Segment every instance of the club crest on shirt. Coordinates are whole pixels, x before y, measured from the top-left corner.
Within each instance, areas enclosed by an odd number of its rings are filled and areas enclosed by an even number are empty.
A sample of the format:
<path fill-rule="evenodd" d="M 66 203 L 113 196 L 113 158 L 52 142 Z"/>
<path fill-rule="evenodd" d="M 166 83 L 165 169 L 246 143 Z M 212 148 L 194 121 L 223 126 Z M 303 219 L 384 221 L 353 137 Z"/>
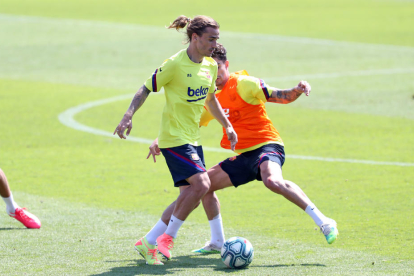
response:
<path fill-rule="evenodd" d="M 230 156 L 229 161 L 233 161 L 238 157 L 236 156 L 232 156 L 234 157 L 231 157 Z"/>
<path fill-rule="evenodd" d="M 200 160 L 200 159 L 198 155 L 199 154 L 193 153 L 191 155 L 192 160 L 196 161 Z"/>

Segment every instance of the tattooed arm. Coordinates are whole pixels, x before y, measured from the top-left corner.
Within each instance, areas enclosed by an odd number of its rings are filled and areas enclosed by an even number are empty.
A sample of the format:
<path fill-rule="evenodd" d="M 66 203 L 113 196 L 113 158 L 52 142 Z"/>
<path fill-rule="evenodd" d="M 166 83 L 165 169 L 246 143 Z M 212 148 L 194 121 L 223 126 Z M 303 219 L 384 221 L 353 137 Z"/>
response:
<path fill-rule="evenodd" d="M 283 89 L 285 90 L 275 88 L 272 92 L 272 95 L 269 97 L 268 102 L 278 103 L 285 104 L 290 103 L 294 101 L 301 96 L 302 93 L 305 93 L 306 96 L 309 96 L 311 89 L 311 87 L 308 82 L 304 81 L 301 81 L 297 86 L 290 89 Z"/>
<path fill-rule="evenodd" d="M 134 114 L 142 105 L 145 101 L 151 91 L 144 85 L 137 91 L 137 92 L 132 100 L 132 101 L 128 109 L 124 115 L 121 121 L 116 128 L 113 134 L 114 136 L 116 132 L 121 139 L 127 139 L 124 135 L 125 128 L 126 129 L 128 129 L 126 133 L 127 137 L 130 133 L 132 129 L 132 118 Z"/>

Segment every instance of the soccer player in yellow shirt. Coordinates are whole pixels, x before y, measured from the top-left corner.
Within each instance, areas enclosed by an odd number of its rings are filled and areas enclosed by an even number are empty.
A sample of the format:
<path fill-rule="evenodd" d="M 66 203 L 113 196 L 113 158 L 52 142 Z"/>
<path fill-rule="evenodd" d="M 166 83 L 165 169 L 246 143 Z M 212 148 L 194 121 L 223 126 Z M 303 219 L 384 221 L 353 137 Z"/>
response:
<path fill-rule="evenodd" d="M 204 105 L 225 129 L 233 150 L 237 142 L 237 136 L 231 124 L 223 112 L 215 96 L 217 72 L 217 63 L 211 57 L 219 38 L 219 24 L 212 18 L 205 16 L 197 16 L 192 19 L 180 15 L 168 28 L 178 29 L 186 27 L 189 46 L 166 60 L 152 75 L 138 91 L 135 95 L 128 109 L 114 132 L 122 139 L 126 139 L 124 132 L 128 136 L 132 128 L 132 116 L 140 108 L 151 91 L 156 93 L 164 86 L 166 102 L 164 107 L 158 141 L 161 151 L 165 158 L 176 187 L 180 187 L 180 194 L 177 199 L 171 218 L 165 231 L 166 224 L 161 220 L 154 226 L 153 231 L 159 229 L 157 239 L 142 237 L 134 246 L 150 265 L 163 265 L 157 258 L 156 254 L 157 248 L 167 259 L 171 259 L 171 253 L 177 233 L 184 221 L 208 191 L 211 184 L 205 166 L 202 148 L 199 144 L 200 135 L 199 130 L 199 122 Z"/>

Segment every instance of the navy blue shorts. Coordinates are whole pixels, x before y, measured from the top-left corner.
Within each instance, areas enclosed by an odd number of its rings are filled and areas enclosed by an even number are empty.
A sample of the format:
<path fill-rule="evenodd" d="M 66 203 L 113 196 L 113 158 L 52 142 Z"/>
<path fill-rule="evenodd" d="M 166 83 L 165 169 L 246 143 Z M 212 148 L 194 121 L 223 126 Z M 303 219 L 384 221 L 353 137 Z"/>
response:
<path fill-rule="evenodd" d="M 206 171 L 202 146 L 194 146 L 189 144 L 185 144 L 177 147 L 167 148 L 162 148 L 161 151 L 166 160 L 166 162 L 172 176 L 174 182 L 174 186 L 177 187 L 187 185 L 191 185 L 185 180 L 195 174 Z"/>
<path fill-rule="evenodd" d="M 284 163 L 285 159 L 284 147 L 278 144 L 267 144 L 257 149 L 240 154 L 240 155 L 231 157 L 219 163 L 220 167 L 228 174 L 233 185 L 236 187 L 254 180 L 262 180 L 261 176 L 260 167 L 261 163 L 268 160 L 277 163 L 282 167 Z"/>

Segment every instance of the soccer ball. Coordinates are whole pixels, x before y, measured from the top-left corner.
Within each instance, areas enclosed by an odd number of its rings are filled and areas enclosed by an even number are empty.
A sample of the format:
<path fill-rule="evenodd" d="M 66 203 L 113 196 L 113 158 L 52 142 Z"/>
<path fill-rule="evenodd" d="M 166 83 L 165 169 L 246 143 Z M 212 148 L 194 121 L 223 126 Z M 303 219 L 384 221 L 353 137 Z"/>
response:
<path fill-rule="evenodd" d="M 227 267 L 231 268 L 235 268 L 237 269 L 246 267 L 252 262 L 254 254 L 253 248 L 251 244 L 247 239 L 240 237 L 232 237 L 225 242 L 222 247 L 221 252 L 221 256 L 222 260 Z"/>

